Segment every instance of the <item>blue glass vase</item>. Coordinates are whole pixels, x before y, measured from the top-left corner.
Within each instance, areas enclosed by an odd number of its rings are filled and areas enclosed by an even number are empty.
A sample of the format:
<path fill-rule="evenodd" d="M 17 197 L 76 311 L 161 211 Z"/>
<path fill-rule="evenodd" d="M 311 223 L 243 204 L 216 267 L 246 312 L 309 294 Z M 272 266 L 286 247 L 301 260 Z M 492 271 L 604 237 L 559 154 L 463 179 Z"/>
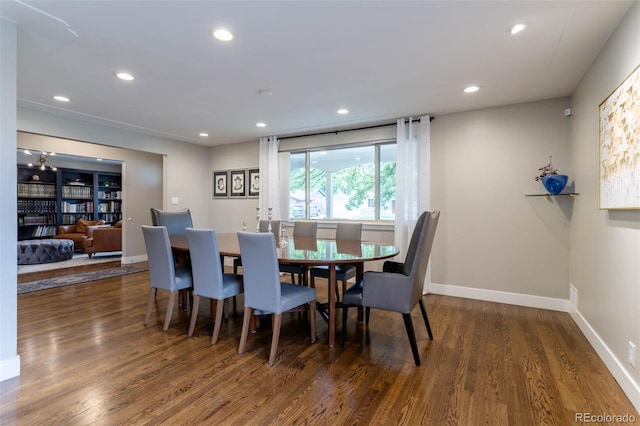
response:
<path fill-rule="evenodd" d="M 549 193 L 554 195 L 560 193 L 564 188 L 567 183 L 568 179 L 568 175 L 554 174 L 549 174 L 542 177 L 542 182 L 544 186 Z"/>

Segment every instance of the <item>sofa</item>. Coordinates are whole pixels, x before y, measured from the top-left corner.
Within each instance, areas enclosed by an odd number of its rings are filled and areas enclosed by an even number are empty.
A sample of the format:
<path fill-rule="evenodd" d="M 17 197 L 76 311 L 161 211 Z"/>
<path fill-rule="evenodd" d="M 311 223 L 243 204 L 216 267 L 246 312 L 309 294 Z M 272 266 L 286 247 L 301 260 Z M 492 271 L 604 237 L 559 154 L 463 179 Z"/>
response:
<path fill-rule="evenodd" d="M 53 239 L 66 239 L 74 241 L 75 250 L 84 250 L 84 244 L 87 236 L 88 226 L 109 226 L 103 224 L 105 223 L 103 219 L 89 221 L 84 219 L 79 219 L 75 225 L 59 225 L 57 235 L 54 235 Z"/>
<path fill-rule="evenodd" d="M 87 235 L 84 241 L 84 251 L 91 259 L 94 253 L 122 251 L 122 221 L 118 221 L 114 226 L 89 226 L 88 228 Z"/>

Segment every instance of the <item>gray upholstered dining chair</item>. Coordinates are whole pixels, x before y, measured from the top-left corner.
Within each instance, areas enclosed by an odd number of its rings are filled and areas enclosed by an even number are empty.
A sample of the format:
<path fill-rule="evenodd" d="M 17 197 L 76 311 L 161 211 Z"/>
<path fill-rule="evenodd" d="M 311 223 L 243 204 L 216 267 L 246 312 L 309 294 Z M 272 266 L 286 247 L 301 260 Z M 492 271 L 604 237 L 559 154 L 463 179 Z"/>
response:
<path fill-rule="evenodd" d="M 309 304 L 311 336 L 311 344 L 316 341 L 315 327 L 316 293 L 315 289 L 281 282 L 279 272 L 274 234 L 268 233 L 259 233 L 239 232 L 238 237 L 244 272 L 244 313 L 241 337 L 238 353 L 242 355 L 245 350 L 250 321 L 255 310 L 273 314 L 273 333 L 268 364 L 273 367 L 277 351 L 282 318 L 282 313 Z"/>
<path fill-rule="evenodd" d="M 146 313 L 144 321 L 144 325 L 148 324 L 156 295 L 158 289 L 169 291 L 169 299 L 163 327 L 163 332 L 168 329 L 172 316 L 176 293 L 181 290 L 192 288 L 192 279 L 191 272 L 187 269 L 175 269 L 167 228 L 163 226 L 151 226 L 143 225 L 142 227 L 148 258 L 150 281 L 150 294 Z"/>
<path fill-rule="evenodd" d="M 186 235 L 186 228 L 193 227 L 192 217 L 189 209 L 185 209 L 178 211 L 171 211 L 161 210 L 154 208 L 150 208 L 151 213 L 152 223 L 155 226 L 165 226 L 169 235 Z"/>
<path fill-rule="evenodd" d="M 271 220 L 271 231 L 274 235 L 279 236 L 281 228 L 281 220 Z M 269 232 L 269 220 L 260 220 L 259 225 L 259 232 Z M 238 275 L 238 268 L 242 266 L 242 262 L 241 258 L 235 258 L 233 261 L 233 273 Z"/>
<path fill-rule="evenodd" d="M 295 221 L 293 233 L 294 241 L 296 237 L 305 238 L 316 238 L 317 234 L 317 221 Z M 295 285 L 295 276 L 298 275 L 298 284 L 302 285 L 306 285 L 307 279 L 307 273 L 308 267 L 295 264 L 282 263 L 280 266 L 280 272 L 291 274 L 291 282 Z"/>
<path fill-rule="evenodd" d="M 200 298 L 205 297 L 216 301 L 215 320 L 211 342 L 214 346 L 218 339 L 221 326 L 224 301 L 242 293 L 243 289 L 242 277 L 237 275 L 224 273 L 222 265 L 215 231 L 210 229 L 201 229 L 187 228 L 186 230 L 190 253 L 193 282 L 193 303 L 188 336 L 192 336 L 197 319 Z"/>
<path fill-rule="evenodd" d="M 361 241 L 362 227 L 362 223 L 350 222 L 338 222 L 336 230 L 336 241 Z M 339 264 L 335 266 L 336 274 L 336 281 L 342 281 L 342 293 L 344 294 L 348 280 L 356 276 L 356 267 L 353 265 L 345 264 L 343 265 Z M 329 268 L 325 265 L 312 267 L 309 271 L 310 279 L 310 285 L 315 288 L 315 278 L 320 277 L 328 280 L 329 276 Z"/>
<path fill-rule="evenodd" d="M 403 318 L 416 365 L 420 366 L 420 361 L 415 334 L 411 317 L 411 313 L 416 304 L 419 304 L 429 337 L 433 341 L 433 337 L 425 306 L 422 298 L 424 279 L 439 218 L 440 211 L 423 212 L 416 223 L 404 263 L 388 261 L 384 263 L 382 272 L 367 271 L 362 281 L 349 288 L 343 296 L 343 314 L 341 342 L 343 346 L 346 333 L 347 314 L 349 306 L 364 306 L 366 310 L 366 325 L 369 321 L 370 308 L 376 308 L 401 313 Z"/>

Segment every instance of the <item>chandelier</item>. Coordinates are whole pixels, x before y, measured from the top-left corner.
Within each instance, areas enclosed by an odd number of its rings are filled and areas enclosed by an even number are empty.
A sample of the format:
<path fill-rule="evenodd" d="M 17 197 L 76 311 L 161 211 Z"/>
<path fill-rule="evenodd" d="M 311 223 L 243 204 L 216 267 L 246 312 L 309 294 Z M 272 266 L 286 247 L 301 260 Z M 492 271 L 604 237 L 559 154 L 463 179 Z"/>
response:
<path fill-rule="evenodd" d="M 27 164 L 30 168 L 36 166 L 42 171 L 46 170 L 47 164 L 47 159 L 52 156 L 56 156 L 54 152 L 50 152 L 48 153 L 44 151 L 40 153 L 39 158 L 34 161 Z M 35 155 L 28 150 L 23 150 L 26 155 L 34 156 Z M 49 164 L 49 168 L 54 171 L 58 170 L 56 167 Z"/>

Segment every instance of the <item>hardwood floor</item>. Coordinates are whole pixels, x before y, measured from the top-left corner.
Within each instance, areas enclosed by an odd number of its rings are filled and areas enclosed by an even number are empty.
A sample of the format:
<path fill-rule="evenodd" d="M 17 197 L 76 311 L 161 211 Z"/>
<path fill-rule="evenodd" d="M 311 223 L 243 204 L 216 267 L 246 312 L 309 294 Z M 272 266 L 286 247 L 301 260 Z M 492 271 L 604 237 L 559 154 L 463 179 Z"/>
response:
<path fill-rule="evenodd" d="M 160 331 L 168 295 L 161 291 L 149 327 L 142 324 L 148 296 L 147 272 L 18 296 L 18 348 L 22 369 L 22 376 L 0 383 L 0 425 L 210 424 L 215 425 L 282 424 L 531 425 L 574 425 L 576 412 L 640 417 L 567 313 L 433 295 L 425 296 L 435 340 L 429 343 L 418 308 L 413 316 L 423 366 L 415 367 L 401 315 L 373 310 L 369 330 L 357 323 L 355 309 L 349 320 L 346 347 L 327 347 L 327 324 L 317 315 L 318 342 L 309 344 L 307 320 L 296 314 L 284 315 L 278 358 L 273 368 L 267 366 L 271 334 L 268 318 L 248 340 L 246 354 L 237 356 L 243 310 L 223 322 L 218 345 L 210 346 L 212 327 L 209 304 L 202 303 L 194 337 L 187 338 L 188 312 L 176 308 L 168 333 Z M 327 290 L 318 289 L 321 299 Z"/>

